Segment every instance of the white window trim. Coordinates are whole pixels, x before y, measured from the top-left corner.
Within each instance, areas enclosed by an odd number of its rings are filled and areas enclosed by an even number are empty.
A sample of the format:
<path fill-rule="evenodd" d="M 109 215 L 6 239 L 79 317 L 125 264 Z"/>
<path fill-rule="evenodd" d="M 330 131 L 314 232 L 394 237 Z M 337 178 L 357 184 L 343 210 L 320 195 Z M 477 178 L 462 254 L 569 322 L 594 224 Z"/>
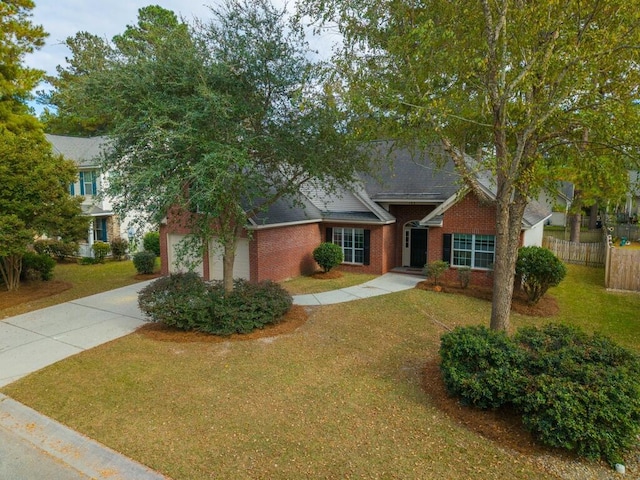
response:
<path fill-rule="evenodd" d="M 489 271 L 493 269 L 489 267 L 479 267 L 475 266 L 475 257 L 476 253 L 484 253 L 482 254 L 491 253 L 493 256 L 493 262 L 490 263 L 495 264 L 495 235 L 481 234 L 475 234 L 453 233 L 451 241 L 451 267 L 469 267 L 474 270 L 480 270 Z M 477 236 L 488 237 L 492 237 L 494 240 L 494 246 L 493 251 L 477 250 L 475 248 Z M 455 263 L 455 252 L 457 251 L 471 252 L 471 265 L 461 265 Z M 456 236 L 471 236 L 471 250 L 465 249 L 455 248 Z"/>
<path fill-rule="evenodd" d="M 364 265 L 364 228 L 340 227 L 334 227 L 332 230 L 332 243 L 336 244 L 340 246 L 343 252 L 343 258 L 347 258 L 345 251 L 347 250 L 352 252 L 351 258 L 356 258 L 356 252 L 361 250 L 363 261 L 361 262 L 357 262 L 343 261 L 343 264 L 360 265 Z M 345 235 L 345 231 L 349 231 L 351 236 L 351 241 L 352 247 L 346 247 L 342 244 L 345 242 L 338 242 L 337 239 L 338 235 L 337 234 L 339 231 L 340 235 L 339 235 L 344 241 Z M 355 235 L 357 231 L 361 232 L 363 240 L 363 244 L 362 248 L 355 248 Z"/>

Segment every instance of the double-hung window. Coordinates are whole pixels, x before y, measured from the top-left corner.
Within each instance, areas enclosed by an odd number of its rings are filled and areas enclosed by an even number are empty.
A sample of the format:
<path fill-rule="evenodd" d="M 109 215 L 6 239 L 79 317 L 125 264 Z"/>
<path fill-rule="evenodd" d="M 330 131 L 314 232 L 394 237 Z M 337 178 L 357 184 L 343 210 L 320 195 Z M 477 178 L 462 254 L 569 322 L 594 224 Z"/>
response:
<path fill-rule="evenodd" d="M 80 195 L 87 196 L 97 195 L 97 189 L 98 171 L 81 171 L 79 175 L 80 191 Z"/>
<path fill-rule="evenodd" d="M 348 263 L 365 264 L 365 257 L 364 253 L 365 249 L 365 238 L 364 229 L 358 228 L 332 228 L 332 242 L 340 246 L 342 249 L 344 257 L 344 263 Z"/>
<path fill-rule="evenodd" d="M 452 249 L 452 266 L 465 266 L 480 269 L 491 269 L 494 262 L 495 254 L 495 236 L 491 235 L 459 234 L 453 234 Z"/>

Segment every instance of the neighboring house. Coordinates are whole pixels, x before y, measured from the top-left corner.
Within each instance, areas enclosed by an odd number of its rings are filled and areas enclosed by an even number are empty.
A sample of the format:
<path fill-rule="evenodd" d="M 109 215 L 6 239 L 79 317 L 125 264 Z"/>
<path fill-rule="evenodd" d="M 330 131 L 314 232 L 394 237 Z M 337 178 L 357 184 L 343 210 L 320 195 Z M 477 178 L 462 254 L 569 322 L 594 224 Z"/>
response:
<path fill-rule="evenodd" d="M 86 243 L 81 244 L 80 256 L 93 256 L 91 247 L 95 241 L 109 242 L 115 238 L 127 238 L 126 222 L 121 222 L 114 213 L 109 199 L 99 198 L 98 194 L 104 181 L 104 177 L 101 173 L 98 166 L 98 159 L 106 141 L 105 137 L 93 137 L 89 138 L 53 135 L 46 134 L 46 138 L 52 144 L 54 153 L 60 154 L 76 163 L 79 173 L 76 182 L 68 187 L 71 195 L 85 197 L 81 205 L 83 214 L 92 218 L 87 234 Z"/>
<path fill-rule="evenodd" d="M 542 191 L 538 199 L 539 202 L 549 207 L 552 212 L 551 217 L 547 220 L 546 224 L 556 226 L 567 226 L 569 212 L 574 194 L 574 186 L 572 182 L 560 181 L 555 187 L 546 189 Z"/>
<path fill-rule="evenodd" d="M 451 161 L 445 162 L 441 168 L 426 151 L 414 156 L 406 149 L 387 152 L 388 143 L 380 142 L 378 153 L 382 167 L 378 169 L 378 179 L 364 177 L 359 188 L 331 196 L 309 188 L 303 189 L 301 203 L 293 206 L 283 199 L 249 222 L 246 228 L 247 235 L 238 244 L 233 277 L 261 281 L 267 279 L 278 281 L 313 272 L 318 268 L 312 256 L 313 251 L 322 241 L 334 242 L 342 247 L 345 260 L 340 269 L 354 272 L 382 274 L 399 267 L 421 270 L 427 262 L 444 259 L 453 267 L 467 266 L 472 268 L 472 282 L 477 283 L 490 283 L 489 273 L 494 262 L 496 213 L 493 204 L 480 199 L 463 184 Z M 160 234 L 163 274 L 181 270 L 176 264 L 178 244 L 188 232 L 184 227 L 184 218 L 170 214 L 161 225 Z M 521 245 L 541 245 L 544 222 L 552 216 L 550 210 L 535 201 L 526 208 L 521 231 Z M 222 279 L 221 247 L 212 241 L 196 271 L 207 279 Z M 489 198 L 495 197 L 489 177 L 478 175 L 478 183 Z M 434 158 L 444 158 L 442 153 L 433 153 Z M 448 275 L 456 276 L 451 270 Z"/>

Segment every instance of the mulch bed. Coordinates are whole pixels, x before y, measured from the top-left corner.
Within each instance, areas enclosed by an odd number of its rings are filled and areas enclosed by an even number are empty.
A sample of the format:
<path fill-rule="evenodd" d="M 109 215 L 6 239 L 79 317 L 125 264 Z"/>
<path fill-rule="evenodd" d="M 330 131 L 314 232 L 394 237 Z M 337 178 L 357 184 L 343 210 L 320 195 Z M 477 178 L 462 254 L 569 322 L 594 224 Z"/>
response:
<path fill-rule="evenodd" d="M 552 296 L 548 294 L 544 295 L 537 304 L 529 306 L 525 293 L 515 288 L 512 301 L 512 311 L 528 316 L 541 317 L 551 317 L 556 315 L 560 312 L 556 299 Z M 464 295 L 489 301 L 492 301 L 492 289 L 488 287 L 470 284 L 467 288 L 463 288 L 457 283 L 449 283 L 440 281 L 441 293 L 457 294 Z M 434 291 L 436 287 L 432 281 L 423 281 L 418 284 L 416 288 L 424 290 Z"/>
<path fill-rule="evenodd" d="M 0 309 L 1 310 L 43 298 L 53 296 L 72 288 L 72 283 L 56 280 L 49 281 L 32 281 L 22 282 L 17 290 L 7 292 L 4 286 L 0 286 Z"/>
<path fill-rule="evenodd" d="M 294 304 L 291 308 L 279 323 L 267 326 L 263 329 L 259 329 L 247 334 L 236 334 L 228 336 L 219 336 L 201 332 L 189 331 L 185 331 L 159 323 L 150 322 L 144 325 L 137 330 L 138 333 L 150 339 L 158 341 L 182 343 L 220 343 L 230 341 L 244 341 L 277 336 L 291 333 L 301 326 L 307 321 L 308 315 L 304 307 Z"/>

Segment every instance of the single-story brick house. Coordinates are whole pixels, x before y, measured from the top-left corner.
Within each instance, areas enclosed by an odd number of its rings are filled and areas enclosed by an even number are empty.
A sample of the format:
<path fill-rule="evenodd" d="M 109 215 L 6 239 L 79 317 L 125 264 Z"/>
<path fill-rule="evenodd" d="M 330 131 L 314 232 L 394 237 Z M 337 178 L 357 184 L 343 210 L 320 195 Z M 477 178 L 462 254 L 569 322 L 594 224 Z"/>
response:
<path fill-rule="evenodd" d="M 318 190 L 303 189 L 301 204 L 294 205 L 282 199 L 257 217 L 251 219 L 246 228 L 247 234 L 239 243 L 234 269 L 234 277 L 258 281 L 269 279 L 278 281 L 314 272 L 318 269 L 311 252 L 322 242 L 329 241 L 342 246 L 345 260 L 340 269 L 347 271 L 382 274 L 399 267 L 421 269 L 428 262 L 444 259 L 453 267 L 468 266 L 472 268 L 472 282 L 489 283 L 488 272 L 494 264 L 496 211 L 492 204 L 479 198 L 464 185 L 451 160 L 446 160 L 443 152 L 437 149 L 416 154 L 406 149 L 388 149 L 388 143 L 380 143 L 377 152 L 383 159 L 375 177 L 362 177 L 360 187 L 331 196 Z M 176 246 L 188 233 L 179 217 L 169 215 L 161 225 L 160 234 L 163 274 L 180 270 L 176 263 Z M 521 245 L 541 245 L 544 224 L 551 214 L 551 210 L 533 201 L 526 209 L 521 230 Z M 222 261 L 219 247 L 212 243 L 197 270 L 206 279 L 222 279 Z M 490 177 L 478 175 L 478 183 L 489 198 L 493 196 Z"/>

